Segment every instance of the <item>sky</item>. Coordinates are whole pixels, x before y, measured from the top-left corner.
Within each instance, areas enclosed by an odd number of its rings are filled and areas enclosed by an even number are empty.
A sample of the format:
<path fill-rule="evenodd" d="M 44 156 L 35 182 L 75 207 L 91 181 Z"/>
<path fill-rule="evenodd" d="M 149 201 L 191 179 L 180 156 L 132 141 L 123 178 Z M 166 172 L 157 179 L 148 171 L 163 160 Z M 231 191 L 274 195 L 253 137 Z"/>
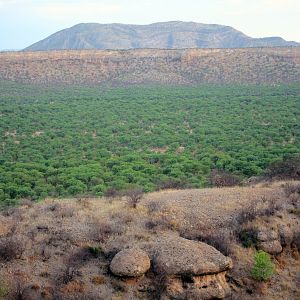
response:
<path fill-rule="evenodd" d="M 300 0 L 98 0 L 0 0 L 0 50 L 17 50 L 22 49 L 58 31 L 80 23 L 111 23 L 144 24 L 166 21 L 192 21 L 202 23 L 227 25 L 235 28 L 252 37 L 280 36 L 287 40 L 300 41 Z"/>

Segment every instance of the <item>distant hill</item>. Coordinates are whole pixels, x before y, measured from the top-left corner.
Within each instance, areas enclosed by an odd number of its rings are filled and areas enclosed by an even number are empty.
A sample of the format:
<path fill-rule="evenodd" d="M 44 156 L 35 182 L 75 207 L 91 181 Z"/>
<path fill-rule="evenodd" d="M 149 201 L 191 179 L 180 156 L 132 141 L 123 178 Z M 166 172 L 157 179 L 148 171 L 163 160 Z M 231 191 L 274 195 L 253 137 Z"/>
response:
<path fill-rule="evenodd" d="M 267 84 L 300 83 L 300 47 L 292 47 L 284 48 L 279 48 L 216 49 L 192 49 L 170 50 L 148 49 L 120 50 L 73 50 L 30 52 L 0 52 L 0 79 L 20 82 L 51 85 L 108 85 L 119 86 L 153 84 L 166 85 L 215 84 Z"/>
<path fill-rule="evenodd" d="M 187 22 L 173 21 L 146 25 L 108 24 L 99 24 L 93 23 L 79 24 L 72 27 L 58 32 L 26 48 L 25 51 L 40 51 L 70 49 L 129 49 L 148 48 L 171 49 L 196 48 L 236 48 L 259 47 L 298 46 L 300 46 L 300 43 L 286 41 L 279 37 L 257 38 L 252 38 L 231 27 L 213 24 L 211 25 L 192 22 Z"/>

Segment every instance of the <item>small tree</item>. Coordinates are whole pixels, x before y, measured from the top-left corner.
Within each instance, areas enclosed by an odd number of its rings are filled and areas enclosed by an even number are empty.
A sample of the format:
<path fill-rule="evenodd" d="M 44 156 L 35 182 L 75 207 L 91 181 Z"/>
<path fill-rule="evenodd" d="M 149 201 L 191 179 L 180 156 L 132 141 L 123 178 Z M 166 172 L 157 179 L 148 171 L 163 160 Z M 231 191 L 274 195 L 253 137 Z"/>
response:
<path fill-rule="evenodd" d="M 224 170 L 215 169 L 211 170 L 211 171 L 209 180 L 211 185 L 217 187 L 230 187 L 235 186 L 239 184 L 241 180 L 237 176 L 230 173 Z"/>
<path fill-rule="evenodd" d="M 254 256 L 255 261 L 253 267 L 251 271 L 251 276 L 255 279 L 261 281 L 265 281 L 272 277 L 274 273 L 275 269 L 274 265 L 272 262 L 269 254 L 261 250 L 257 252 L 256 252 Z"/>
<path fill-rule="evenodd" d="M 300 156 L 296 156 L 292 157 L 289 157 L 278 162 L 275 162 L 267 167 L 265 174 L 266 177 L 272 179 L 276 178 L 277 179 L 292 179 L 299 180 L 300 178 Z"/>
<path fill-rule="evenodd" d="M 143 189 L 139 187 L 135 187 L 131 188 L 126 191 L 125 190 L 124 197 L 125 195 L 128 199 L 128 203 L 132 208 L 136 208 L 137 206 L 137 205 L 143 196 L 144 194 Z"/>

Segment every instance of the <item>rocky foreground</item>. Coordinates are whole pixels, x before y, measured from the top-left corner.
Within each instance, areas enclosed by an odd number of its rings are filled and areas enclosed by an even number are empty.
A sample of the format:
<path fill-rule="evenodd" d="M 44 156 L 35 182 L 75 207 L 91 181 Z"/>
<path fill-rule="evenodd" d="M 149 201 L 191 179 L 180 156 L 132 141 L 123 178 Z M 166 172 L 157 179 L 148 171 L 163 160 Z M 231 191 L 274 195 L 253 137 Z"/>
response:
<path fill-rule="evenodd" d="M 230 188 L 158 192 L 144 196 L 135 208 L 131 206 L 127 198 L 118 198 L 53 200 L 49 199 L 40 203 L 33 203 L 24 199 L 20 207 L 7 210 L 0 215 L 0 296 L 5 299 L 201 299 L 299 299 L 300 242 L 299 221 L 300 192 L 298 181 L 289 183 L 265 183 L 259 186 Z M 255 249 L 260 249 L 270 254 L 276 270 L 273 276 L 267 282 L 260 282 L 252 278 L 251 271 Z"/>

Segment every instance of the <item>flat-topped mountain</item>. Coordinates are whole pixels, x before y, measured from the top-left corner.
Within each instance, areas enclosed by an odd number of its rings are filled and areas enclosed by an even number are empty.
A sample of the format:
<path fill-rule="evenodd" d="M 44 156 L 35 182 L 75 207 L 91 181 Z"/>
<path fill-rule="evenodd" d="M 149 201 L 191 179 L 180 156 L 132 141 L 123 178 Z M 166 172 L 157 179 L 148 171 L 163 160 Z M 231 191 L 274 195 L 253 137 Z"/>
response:
<path fill-rule="evenodd" d="M 0 79 L 31 83 L 53 85 L 51 84 L 76 85 L 107 85 L 122 86 L 142 84 L 176 85 L 203 84 L 265 84 L 300 83 L 300 47 L 291 47 L 289 48 L 262 48 L 240 49 L 192 49 L 170 50 L 148 49 L 122 50 L 90 50 L 23 52 L 0 53 Z"/>
<path fill-rule="evenodd" d="M 111 24 L 101 24 L 93 23 L 79 24 L 69 28 L 60 31 L 26 48 L 25 51 L 40 51 L 70 49 L 128 49 L 149 48 L 172 49 L 195 48 L 236 48 L 259 47 L 299 46 L 300 44 L 296 42 L 289 42 L 279 37 L 256 38 L 252 38 L 229 26 L 213 24 L 206 24 L 191 22 L 172 21 L 145 25 Z"/>

